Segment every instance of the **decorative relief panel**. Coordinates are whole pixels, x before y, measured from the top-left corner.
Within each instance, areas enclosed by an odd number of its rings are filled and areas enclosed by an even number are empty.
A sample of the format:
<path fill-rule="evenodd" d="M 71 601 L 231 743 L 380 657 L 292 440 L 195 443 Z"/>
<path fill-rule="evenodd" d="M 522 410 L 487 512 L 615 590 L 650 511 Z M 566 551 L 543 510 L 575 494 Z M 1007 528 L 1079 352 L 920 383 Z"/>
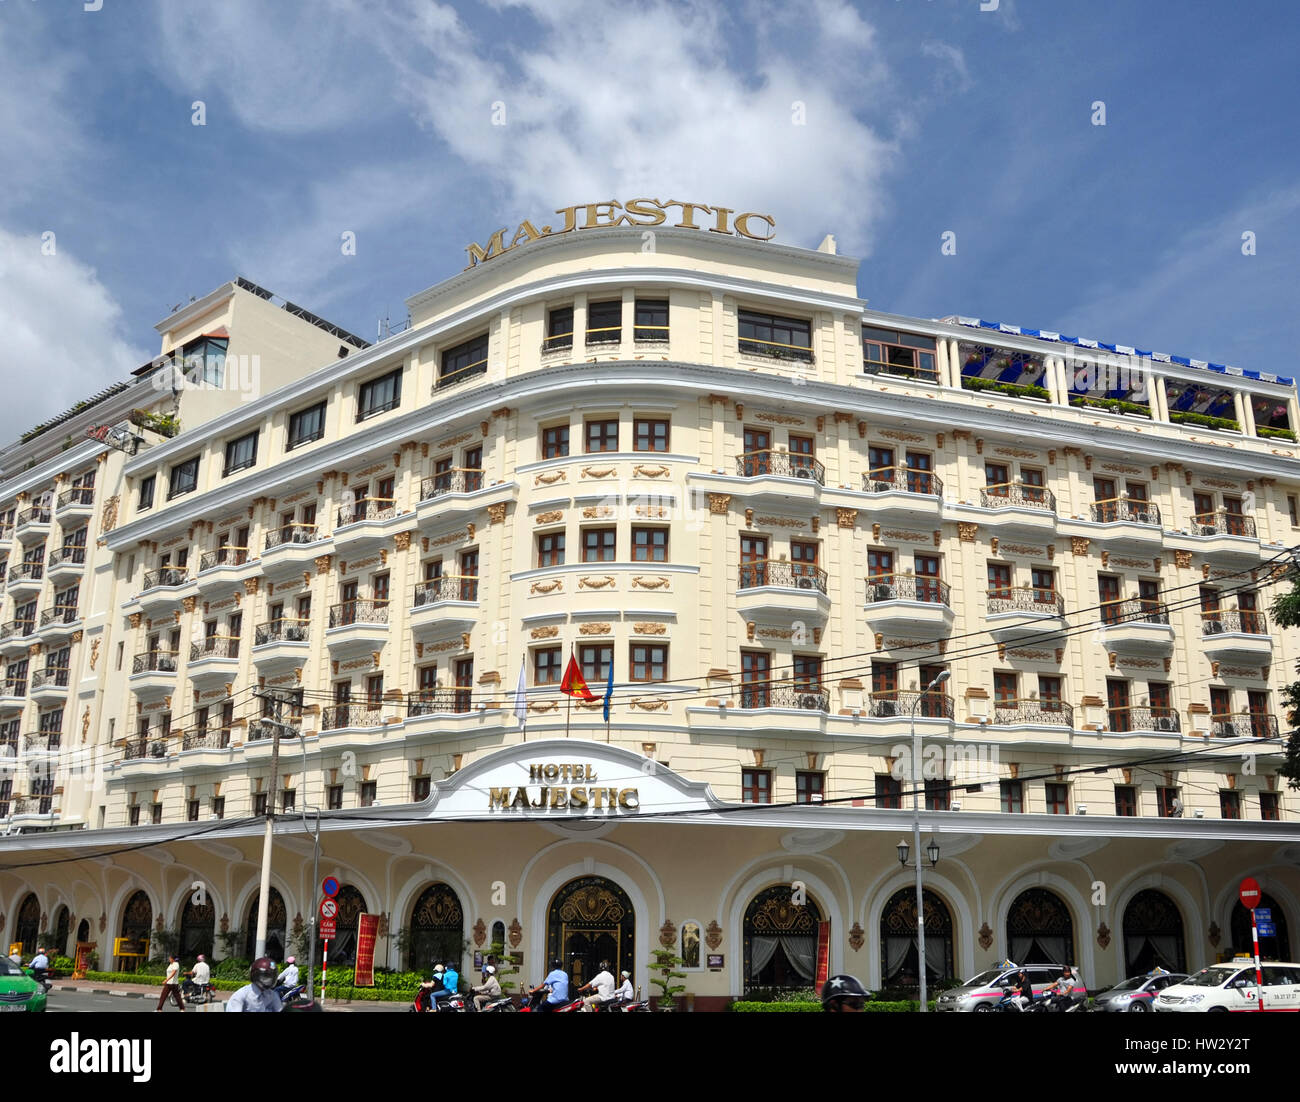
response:
<path fill-rule="evenodd" d="M 587 576 L 579 577 L 578 586 L 579 589 L 596 589 L 613 588 L 616 584 L 616 579 L 612 576 L 595 577 Z"/>
<path fill-rule="evenodd" d="M 929 538 L 926 533 L 907 530 L 885 530 L 883 534 L 887 539 L 894 540 L 917 542 L 925 543 Z"/>
<path fill-rule="evenodd" d="M 644 635 L 662 635 L 666 634 L 666 625 L 659 623 L 637 623 L 633 625 L 633 633 Z"/>
<path fill-rule="evenodd" d="M 615 510 L 609 506 L 592 506 L 583 508 L 582 515 L 583 519 L 596 519 L 610 517 L 615 515 Z"/>
<path fill-rule="evenodd" d="M 549 639 L 556 638 L 559 634 L 559 628 L 556 626 L 544 626 L 531 629 L 530 636 L 533 639 Z"/>
<path fill-rule="evenodd" d="M 785 414 L 763 411 L 754 414 L 755 419 L 768 423 L 797 426 L 804 426 L 807 422 L 802 418 Z"/>
<path fill-rule="evenodd" d="M 563 581 L 557 578 L 551 579 L 546 582 L 533 582 L 530 587 L 530 594 L 549 594 L 562 591 L 563 587 Z"/>
<path fill-rule="evenodd" d="M 1034 557 L 1045 557 L 1047 553 L 1045 547 L 1005 543 L 1001 544 L 1003 551 Z"/>
<path fill-rule="evenodd" d="M 855 527 L 856 523 L 857 510 L 849 508 L 836 508 L 837 520 L 837 526 L 846 529 L 851 529 Z"/>
<path fill-rule="evenodd" d="M 926 439 L 923 435 L 892 430 L 886 430 L 879 433 L 883 437 L 906 442 L 922 442 Z"/>
<path fill-rule="evenodd" d="M 539 525 L 557 523 L 563 520 L 563 510 L 553 510 L 538 514 L 535 518 L 535 524 Z"/>
<path fill-rule="evenodd" d="M 633 476 L 637 476 L 651 478 L 659 478 L 668 476 L 671 470 L 666 466 L 652 466 L 638 465 L 633 468 Z"/>
<path fill-rule="evenodd" d="M 970 522 L 958 522 L 958 528 L 959 540 L 962 542 L 975 542 L 978 528 L 977 524 Z"/>
<path fill-rule="evenodd" d="M 567 480 L 567 471 L 561 469 L 553 471 L 541 473 L 536 475 L 534 481 L 534 485 L 552 485 L 557 482 Z"/>
<path fill-rule="evenodd" d="M 998 447 L 993 449 L 994 453 L 1000 455 L 1026 459 L 1032 459 L 1037 458 L 1039 453 L 1033 451 L 1008 447 Z"/>
<path fill-rule="evenodd" d="M 584 623 L 579 625 L 579 633 L 584 636 L 603 635 L 611 634 L 612 630 L 610 623 L 605 622 L 593 622 L 589 623 Z"/>
<path fill-rule="evenodd" d="M 602 479 L 610 477 L 616 473 L 616 467 L 605 467 L 599 468 L 586 466 L 581 469 L 580 477 L 585 478 L 589 478 Z"/>
<path fill-rule="evenodd" d="M 631 587 L 654 590 L 662 589 L 667 590 L 670 586 L 670 578 L 661 576 L 651 578 L 642 576 L 634 576 L 631 582 Z"/>
<path fill-rule="evenodd" d="M 806 527 L 806 522 L 795 518 L 772 516 L 758 517 L 756 522 L 760 525 L 775 527 L 800 529 Z"/>
<path fill-rule="evenodd" d="M 724 515 L 728 512 L 731 496 L 727 494 L 713 493 L 709 493 L 709 508 L 710 514 L 717 515 Z"/>
<path fill-rule="evenodd" d="M 472 432 L 464 432 L 435 443 L 435 448 L 440 450 L 453 447 L 466 442 L 473 438 Z"/>

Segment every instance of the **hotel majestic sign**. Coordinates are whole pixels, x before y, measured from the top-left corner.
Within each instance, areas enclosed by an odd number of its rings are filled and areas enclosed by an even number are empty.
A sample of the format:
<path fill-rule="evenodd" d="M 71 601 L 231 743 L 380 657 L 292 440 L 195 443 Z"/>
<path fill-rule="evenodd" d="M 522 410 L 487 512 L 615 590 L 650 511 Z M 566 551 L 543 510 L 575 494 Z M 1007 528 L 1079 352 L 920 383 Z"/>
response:
<path fill-rule="evenodd" d="M 563 222 L 557 226 L 543 224 L 539 229 L 529 220 L 521 221 L 510 243 L 506 243 L 507 226 L 492 234 L 485 247 L 473 242 L 466 246 L 469 263 L 466 270 L 529 242 L 576 231 L 623 226 L 646 228 L 667 224 L 675 228 L 703 230 L 713 233 L 737 235 L 759 241 L 770 241 L 776 232 L 773 216 L 751 212 L 736 213 L 734 209 L 672 199 L 663 201 L 657 199 L 637 198 L 625 202 L 611 201 L 580 204 L 558 209 L 555 213 L 563 217 Z"/>
<path fill-rule="evenodd" d="M 633 787 L 606 787 L 599 785 L 596 767 L 591 763 L 529 764 L 529 785 L 489 787 L 489 810 L 550 810 L 586 814 L 588 810 L 610 812 L 620 809 L 635 811 L 640 805 L 638 789 Z"/>

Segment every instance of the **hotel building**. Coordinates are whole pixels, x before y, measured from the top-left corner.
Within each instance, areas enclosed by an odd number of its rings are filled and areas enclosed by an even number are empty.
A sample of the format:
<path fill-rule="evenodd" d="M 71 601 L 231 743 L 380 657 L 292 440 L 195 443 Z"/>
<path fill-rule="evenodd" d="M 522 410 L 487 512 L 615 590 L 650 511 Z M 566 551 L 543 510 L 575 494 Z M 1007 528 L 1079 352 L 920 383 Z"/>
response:
<path fill-rule="evenodd" d="M 154 363 L 67 418 L 68 430 L 143 422 L 133 455 L 52 427 L 0 456 L 0 555 L 6 555 L 0 715 L 0 932 L 30 949 L 42 931 L 99 945 L 173 929 L 187 955 L 236 930 L 251 949 L 265 811 L 275 807 L 271 951 L 297 937 L 319 902 L 304 808 L 322 809 L 322 872 L 344 883 L 332 959 L 350 959 L 362 911 L 381 915 L 378 963 L 399 968 L 504 943 L 533 980 L 560 954 L 582 978 L 603 956 L 646 986 L 652 947 L 676 948 L 697 1006 L 716 1007 L 756 986 L 810 986 L 822 940 L 828 965 L 878 989 L 916 981 L 914 874 L 896 855 L 912 828 L 912 723 L 923 744 L 920 825 L 939 862 L 924 871 L 929 980 L 967 976 L 1001 958 L 1076 964 L 1094 989 L 1153 965 L 1189 970 L 1250 944 L 1236 888 L 1245 874 L 1260 880 L 1278 932 L 1263 951 L 1290 960 L 1300 919 L 1300 799 L 1276 776 L 1288 723 L 1280 707 L 1300 646 L 1269 619 L 1300 531 L 1297 392 L 1293 379 L 961 317 L 927 320 L 878 312 L 858 295 L 859 265 L 827 240 L 815 251 L 692 226 L 595 225 L 471 252 L 469 269 L 409 299 L 410 324 L 372 345 L 239 279 L 160 322 L 163 355 L 184 363 L 185 380 Z M 571 702 L 558 688 L 571 653 L 596 699 Z M 271 775 L 274 723 L 289 724 Z"/>

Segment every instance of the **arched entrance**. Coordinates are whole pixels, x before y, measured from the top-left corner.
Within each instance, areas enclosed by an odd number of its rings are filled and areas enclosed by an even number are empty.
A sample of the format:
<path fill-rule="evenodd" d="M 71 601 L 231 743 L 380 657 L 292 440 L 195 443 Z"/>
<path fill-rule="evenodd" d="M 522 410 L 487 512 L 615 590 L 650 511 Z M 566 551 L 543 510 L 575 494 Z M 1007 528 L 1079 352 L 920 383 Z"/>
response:
<path fill-rule="evenodd" d="M 52 952 L 64 956 L 68 956 L 68 941 L 70 930 L 70 909 L 65 905 L 61 905 L 56 912 L 55 935 L 55 942 L 52 948 Z"/>
<path fill-rule="evenodd" d="M 1157 966 L 1172 972 L 1186 972 L 1186 959 L 1182 917 L 1172 899 L 1162 891 L 1147 889 L 1137 893 L 1126 906 L 1122 924 L 1124 940 L 1125 976 L 1130 977 L 1145 974 Z"/>
<path fill-rule="evenodd" d="M 187 896 L 181 913 L 179 930 L 178 955 L 183 962 L 191 962 L 199 953 L 212 957 L 214 946 L 215 912 L 211 899 L 205 893 L 202 905 L 194 903 L 194 892 Z"/>
<path fill-rule="evenodd" d="M 1058 895 L 1045 888 L 1031 888 L 1019 894 L 1011 905 L 1007 918 L 1006 939 L 1010 959 L 1018 964 L 1075 964 L 1074 953 L 1073 923 L 1068 907 Z"/>
<path fill-rule="evenodd" d="M 344 885 L 336 898 L 338 905 L 338 912 L 336 921 L 337 937 L 329 943 L 330 961 L 342 964 L 354 964 L 356 955 L 360 914 L 368 912 L 365 900 L 360 891 L 351 885 Z"/>
<path fill-rule="evenodd" d="M 462 907 L 456 892 L 446 883 L 435 883 L 424 890 L 413 905 L 410 924 L 409 967 L 427 975 L 435 963 L 454 961 L 459 972 L 464 944 Z"/>
<path fill-rule="evenodd" d="M 270 887 L 265 955 L 276 963 L 284 961 L 287 931 L 287 911 L 283 898 L 276 888 Z M 246 914 L 244 956 L 251 960 L 255 955 L 260 890 L 252 896 Z"/>
<path fill-rule="evenodd" d="M 151 903 L 146 893 L 140 889 L 130 897 L 124 907 L 119 936 L 143 948 L 143 942 L 151 938 L 153 916 Z M 144 957 L 127 957 L 121 959 L 120 967 L 129 962 L 134 970 Z"/>
<path fill-rule="evenodd" d="M 597 973 L 602 960 L 608 961 L 615 976 L 623 969 L 632 972 L 635 959 L 635 913 L 629 898 L 622 888 L 612 881 L 600 876 L 590 876 L 572 880 L 560 888 L 552 898 L 548 911 L 547 968 L 551 959 L 560 958 L 574 985 L 583 985 Z"/>
<path fill-rule="evenodd" d="M 77 932 L 77 943 L 87 943 L 90 939 L 90 925 L 88 919 L 81 919 L 78 925 Z"/>
<path fill-rule="evenodd" d="M 918 988 L 918 935 L 916 917 L 915 889 L 910 887 L 898 890 L 888 901 L 882 913 L 880 926 L 882 986 Z M 953 979 L 955 974 L 953 959 L 953 921 L 948 907 L 938 895 L 926 889 L 923 893 L 925 923 L 927 984 L 935 984 Z"/>
<path fill-rule="evenodd" d="M 1273 924 L 1276 930 L 1276 936 L 1259 936 L 1259 946 L 1261 959 L 1288 961 L 1292 959 L 1286 915 L 1275 899 L 1267 893 L 1262 893 L 1258 907 L 1271 909 Z M 1234 903 L 1231 918 L 1231 949 L 1239 953 L 1253 953 L 1253 939 L 1250 912 L 1238 901 Z"/>
<path fill-rule="evenodd" d="M 40 930 L 40 921 L 41 911 L 39 902 L 34 893 L 29 893 L 23 900 L 18 909 L 14 940 L 22 943 L 24 957 L 29 958 L 35 954 Z"/>
<path fill-rule="evenodd" d="M 747 907 L 743 921 L 743 959 L 746 990 L 755 987 L 799 988 L 813 986 L 816 972 L 817 937 L 823 911 L 810 895 L 803 904 L 793 903 L 789 884 L 778 884 L 759 892 Z"/>

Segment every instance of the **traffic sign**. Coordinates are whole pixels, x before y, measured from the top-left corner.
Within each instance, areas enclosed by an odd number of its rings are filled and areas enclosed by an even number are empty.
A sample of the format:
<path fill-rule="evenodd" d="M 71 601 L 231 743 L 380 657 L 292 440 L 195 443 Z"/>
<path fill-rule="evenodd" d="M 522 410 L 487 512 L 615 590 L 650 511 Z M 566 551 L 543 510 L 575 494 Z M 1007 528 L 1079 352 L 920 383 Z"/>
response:
<path fill-rule="evenodd" d="M 1263 907 L 1255 907 L 1255 918 L 1258 924 L 1272 923 L 1272 919 L 1271 908 Z"/>
<path fill-rule="evenodd" d="M 336 936 L 336 921 L 333 917 L 327 919 L 323 918 L 320 923 L 318 935 L 322 940 L 333 940 Z"/>
<path fill-rule="evenodd" d="M 1241 882 L 1239 893 L 1239 897 L 1242 904 L 1246 909 L 1251 910 L 1256 908 L 1261 898 L 1261 891 L 1258 883 L 1254 878 L 1248 877 Z"/>
<path fill-rule="evenodd" d="M 336 897 L 340 890 L 340 885 L 338 879 L 331 876 L 324 879 L 321 886 L 322 894 L 331 898 Z"/>
<path fill-rule="evenodd" d="M 1260 937 L 1276 937 L 1276 927 L 1270 922 L 1267 923 L 1261 922 L 1257 924 L 1256 931 Z"/>
<path fill-rule="evenodd" d="M 319 911 L 322 920 L 332 920 L 336 919 L 338 911 L 338 905 L 336 900 L 332 899 L 326 899 L 321 901 Z"/>

